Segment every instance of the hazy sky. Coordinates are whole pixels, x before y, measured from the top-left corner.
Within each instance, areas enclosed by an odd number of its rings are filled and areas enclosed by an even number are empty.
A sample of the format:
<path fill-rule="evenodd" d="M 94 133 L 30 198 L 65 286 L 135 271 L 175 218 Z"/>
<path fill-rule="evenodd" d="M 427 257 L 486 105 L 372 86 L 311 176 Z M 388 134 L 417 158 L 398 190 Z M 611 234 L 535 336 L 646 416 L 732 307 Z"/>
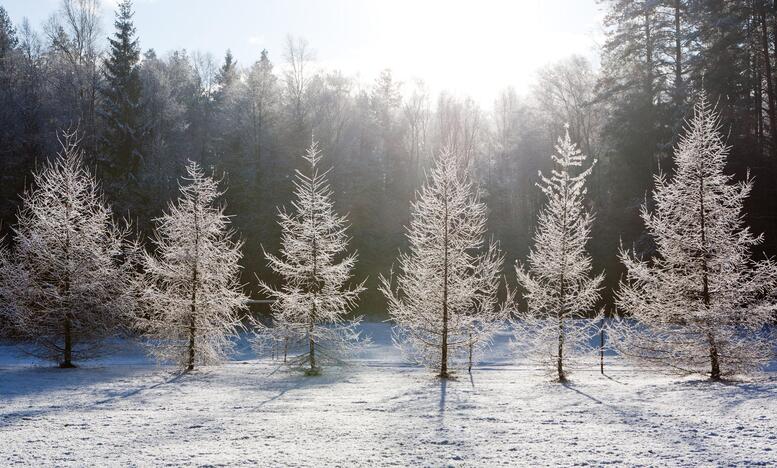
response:
<path fill-rule="evenodd" d="M 471 96 L 488 106 L 501 88 L 511 85 L 521 92 L 527 89 L 538 67 L 574 53 L 581 54 L 595 61 L 601 36 L 601 10 L 594 0 L 478 0 L 466 1 L 444 0 L 219 0 L 135 0 L 136 24 L 143 49 L 153 48 L 160 52 L 181 48 L 211 52 L 220 62 L 226 49 L 230 48 L 240 64 L 247 65 L 256 60 L 262 48 L 267 48 L 274 63 L 281 64 L 283 43 L 287 34 L 305 37 L 315 51 L 319 66 L 340 69 L 348 75 L 358 74 L 362 80 L 372 80 L 382 68 L 391 68 L 401 81 L 422 77 L 435 92 L 443 89 Z M 36 28 L 60 6 L 60 0 L 2 0 L 14 23 L 26 16 Z M 103 29 L 106 36 L 112 32 L 113 11 L 117 0 L 103 1 Z"/>

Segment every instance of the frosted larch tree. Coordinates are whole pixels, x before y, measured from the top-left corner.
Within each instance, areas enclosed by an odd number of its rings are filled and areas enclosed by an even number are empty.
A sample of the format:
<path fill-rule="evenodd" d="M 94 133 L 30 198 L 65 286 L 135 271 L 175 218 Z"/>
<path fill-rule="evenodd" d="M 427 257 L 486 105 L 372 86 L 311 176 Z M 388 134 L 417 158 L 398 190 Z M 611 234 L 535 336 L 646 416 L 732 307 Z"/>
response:
<path fill-rule="evenodd" d="M 548 199 L 539 216 L 533 247 L 528 256 L 528 266 L 516 264 L 517 281 L 523 289 L 528 311 L 519 314 L 514 322 L 516 333 L 516 345 L 525 351 L 530 358 L 536 359 L 562 382 L 567 378 L 566 362 L 585 351 L 598 320 L 585 320 L 599 298 L 603 274 L 591 276 L 591 259 L 586 250 L 594 217 L 585 209 L 586 181 L 594 165 L 582 170 L 586 157 L 571 140 L 566 126 L 565 136 L 557 141 L 556 154 L 551 155 L 554 165 L 549 178 L 540 174 L 541 182 L 537 184 Z"/>
<path fill-rule="evenodd" d="M 225 358 L 232 349 L 233 339 L 243 326 L 241 321 L 247 299 L 239 282 L 242 243 L 236 240 L 223 206 L 217 200 L 223 195 L 216 180 L 206 175 L 197 163 L 190 161 L 186 167 L 187 175 L 180 187 L 181 195 L 156 222 L 156 228 L 153 240 L 156 255 L 146 254 L 144 258 L 145 274 L 144 303 L 148 310 L 147 317 L 140 319 L 140 325 L 147 336 L 153 339 L 152 353 L 160 360 L 173 361 L 186 370 L 192 370 L 195 366 L 217 363 Z"/>
<path fill-rule="evenodd" d="M 2 263 L 0 286 L 6 305 L 4 312 L 13 333 L 32 345 L 30 351 L 33 355 L 58 362 L 62 368 L 74 367 L 74 362 L 97 356 L 104 350 L 104 338 L 119 332 L 131 316 L 135 304 L 132 286 L 136 245 L 128 240 L 127 229 L 114 222 L 110 208 L 105 202 L 97 181 L 85 166 L 75 133 L 64 133 L 61 139 L 62 151 L 33 175 L 34 187 L 22 196 L 22 203 L 13 232 L 15 242 L 11 258 L 6 257 Z"/>
<path fill-rule="evenodd" d="M 281 249 L 278 256 L 265 252 L 270 268 L 283 278 L 281 288 L 275 288 L 260 280 L 258 285 L 268 295 L 276 300 L 272 306 L 274 329 L 269 330 L 282 344 L 285 350 L 294 345 L 302 344 L 306 350 L 290 362 L 295 365 L 304 366 L 308 375 L 319 374 L 321 362 L 337 362 L 355 350 L 363 342 L 357 329 L 360 319 L 347 320 L 346 316 L 353 310 L 359 295 L 364 289 L 363 282 L 349 286 L 357 257 L 355 253 L 347 254 L 349 238 L 347 234 L 348 225 L 346 217 L 338 215 L 334 209 L 333 193 L 327 180 L 328 171 L 320 171 L 322 154 L 314 140 L 303 157 L 308 166 L 306 172 L 296 171 L 294 198 L 291 211 L 279 210 L 279 223 L 282 230 Z"/>
<path fill-rule="evenodd" d="M 440 377 L 449 378 L 453 366 L 466 361 L 471 369 L 473 352 L 487 345 L 508 314 L 507 308 L 497 303 L 497 295 L 503 258 L 496 243 L 485 241 L 487 210 L 470 178 L 461 157 L 447 149 L 443 148 L 412 206 L 412 217 L 407 232 L 409 250 L 398 257 L 399 274 L 381 278 L 380 287 L 388 302 L 388 312 L 395 323 L 394 340 L 410 359 L 437 371 Z"/>
<path fill-rule="evenodd" d="M 766 329 L 777 308 L 774 291 L 777 281 L 777 267 L 771 259 L 751 260 L 751 248 L 762 241 L 762 237 L 753 235 L 744 223 L 742 208 L 754 184 L 749 177 L 738 183 L 724 172 L 729 148 L 724 141 L 717 112 L 702 94 L 694 107 L 694 112 L 674 152 L 675 174 L 670 180 L 663 175 L 655 176 L 654 207 L 652 213 L 645 204 L 642 209 L 642 218 L 656 246 L 656 255 L 651 259 L 644 260 L 627 251 L 622 251 L 621 258 L 628 271 L 617 295 L 617 308 L 639 321 L 639 327 L 629 327 L 624 323 L 615 329 L 618 349 L 624 354 L 641 362 L 666 364 L 677 370 L 692 372 L 708 371 L 711 378 L 717 381 L 721 376 L 756 369 L 772 357 L 774 348 Z"/>

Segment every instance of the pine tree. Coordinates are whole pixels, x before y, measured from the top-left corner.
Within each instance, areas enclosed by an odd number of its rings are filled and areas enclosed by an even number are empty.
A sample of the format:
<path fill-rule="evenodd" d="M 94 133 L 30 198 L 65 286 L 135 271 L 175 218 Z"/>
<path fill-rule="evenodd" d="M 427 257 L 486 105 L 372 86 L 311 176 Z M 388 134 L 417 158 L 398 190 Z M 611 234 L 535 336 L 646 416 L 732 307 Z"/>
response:
<path fill-rule="evenodd" d="M 230 221 L 223 208 L 215 203 L 223 195 L 216 180 L 207 176 L 197 163 L 190 161 L 186 168 L 186 184 L 180 186 L 181 195 L 176 203 L 171 203 L 163 216 L 155 220 L 157 225 L 154 240 L 157 256 L 146 254 L 144 258 L 145 272 L 143 302 L 148 311 L 148 317 L 140 319 L 139 325 L 146 335 L 155 340 L 151 351 L 160 360 L 173 361 L 186 370 L 192 370 L 197 365 L 213 364 L 223 360 L 232 349 L 232 338 L 242 329 L 241 314 L 246 308 L 246 297 L 239 282 L 242 243 L 233 240 L 234 232 L 229 229 Z"/>
<path fill-rule="evenodd" d="M 218 85 L 219 89 L 216 94 L 216 101 L 223 99 L 222 95 L 229 92 L 232 87 L 239 81 L 239 75 L 236 61 L 230 49 L 228 49 L 225 54 L 224 62 L 218 72 L 216 78 L 216 84 Z"/>
<path fill-rule="evenodd" d="M 18 40 L 14 26 L 4 7 L 0 6 L 0 67 L 5 67 L 5 62 L 8 56 L 18 45 Z"/>
<path fill-rule="evenodd" d="M 96 180 L 84 166 L 75 134 L 65 134 L 62 140 L 62 151 L 40 171 L 33 174 L 35 188 L 24 194 L 16 225 L 13 230 L 15 247 L 12 257 L 3 259 L 0 275 L 0 294 L 6 301 L 5 315 L 13 333 L 32 344 L 31 353 L 41 358 L 58 361 L 61 367 L 74 367 L 74 361 L 92 358 L 100 353 L 106 337 L 116 334 L 132 315 L 135 303 L 132 285 L 136 245 L 128 241 L 127 231 L 113 222 L 110 207 L 105 204 Z"/>
<path fill-rule="evenodd" d="M 655 177 L 654 212 L 643 205 L 642 216 L 648 232 L 656 243 L 657 255 L 653 259 L 643 260 L 626 251 L 621 251 L 621 259 L 628 271 L 617 295 L 617 306 L 639 322 L 639 327 L 617 326 L 618 346 L 622 353 L 643 362 L 665 364 L 677 370 L 699 372 L 707 368 L 712 379 L 756 368 L 769 361 L 774 351 L 765 328 L 773 319 L 777 304 L 772 293 L 777 283 L 777 266 L 769 259 L 756 262 L 751 259 L 750 250 L 762 241 L 762 237 L 753 235 L 744 223 L 742 208 L 754 184 L 749 177 L 740 183 L 733 183 L 733 176 L 724 174 L 729 149 L 721 134 L 721 125 L 716 111 L 702 93 L 673 156 L 677 171 L 670 181 L 662 174 Z"/>
<path fill-rule="evenodd" d="M 546 367 L 553 370 L 561 383 L 567 379 L 566 363 L 573 355 L 582 351 L 590 339 L 592 327 L 583 324 L 598 323 L 596 319 L 587 321 L 575 319 L 584 319 L 599 299 L 603 274 L 591 277 L 591 259 L 585 249 L 590 237 L 593 216 L 585 209 L 584 200 L 586 193 L 585 183 L 592 170 L 594 164 L 576 174 L 572 172 L 584 164 L 586 158 L 571 140 L 567 125 L 564 138 L 559 138 L 555 153 L 551 156 L 555 166 L 549 178 L 540 174 L 542 183 L 538 185 L 547 198 L 547 203 L 540 214 L 534 240 L 535 244 L 528 257 L 528 268 L 518 264 L 516 268 L 518 282 L 525 292 L 528 309 L 515 323 L 518 345 L 525 348 Z"/>
<path fill-rule="evenodd" d="M 348 254 L 347 218 L 339 215 L 334 210 L 333 194 L 327 179 L 328 171 L 320 172 L 321 153 L 317 142 L 313 141 L 303 158 L 309 165 L 309 173 L 297 171 L 292 212 L 280 211 L 280 224 L 282 231 L 280 256 L 276 256 L 265 252 L 270 268 L 283 278 L 283 285 L 277 289 L 260 280 L 259 285 L 264 292 L 276 300 L 272 307 L 276 331 L 270 330 L 284 341 L 283 348 L 301 342 L 308 349 L 293 362 L 307 366 L 306 374 L 313 375 L 319 373 L 321 361 L 339 361 L 360 344 L 359 318 L 350 321 L 345 318 L 354 308 L 359 295 L 365 289 L 363 282 L 352 287 L 348 286 L 357 257 L 355 253 Z"/>
<path fill-rule="evenodd" d="M 105 100 L 103 113 L 106 123 L 104 142 L 108 155 L 107 168 L 112 179 L 117 180 L 130 179 L 137 176 L 142 158 L 140 151 L 142 134 L 142 124 L 140 117 L 141 81 L 139 71 L 140 48 L 138 40 L 135 36 L 135 27 L 132 20 L 132 0 L 124 0 L 119 4 L 114 24 L 116 31 L 114 38 L 108 38 L 110 47 L 109 54 L 104 64 L 106 81 L 103 91 Z"/>
<path fill-rule="evenodd" d="M 440 377 L 449 378 L 452 366 L 466 360 L 472 363 L 472 352 L 487 345 L 494 333 L 507 317 L 508 309 L 497 304 L 500 270 L 504 259 L 495 243 L 486 243 L 486 207 L 470 179 L 460 156 L 444 148 L 439 155 L 425 183 L 412 206 L 412 218 L 406 234 L 410 245 L 409 251 L 400 255 L 398 261 L 400 273 L 395 277 L 381 277 L 380 289 L 388 300 L 388 311 L 395 324 L 395 343 L 413 360 L 437 371 Z"/>

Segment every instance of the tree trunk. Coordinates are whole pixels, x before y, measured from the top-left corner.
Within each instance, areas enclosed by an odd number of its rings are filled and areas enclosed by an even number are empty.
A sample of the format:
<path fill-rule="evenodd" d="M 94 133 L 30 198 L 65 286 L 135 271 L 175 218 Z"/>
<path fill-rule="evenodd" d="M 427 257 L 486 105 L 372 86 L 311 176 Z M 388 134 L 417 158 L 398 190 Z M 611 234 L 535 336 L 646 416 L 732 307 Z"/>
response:
<path fill-rule="evenodd" d="M 761 36 L 764 70 L 766 81 L 766 91 L 768 103 L 767 111 L 769 119 L 770 133 L 772 145 L 771 152 L 773 155 L 777 153 L 777 111 L 775 108 L 775 102 L 770 55 L 769 50 L 769 41 L 764 0 L 760 1 L 759 17 L 761 29 Z"/>
<path fill-rule="evenodd" d="M 702 296 L 705 308 L 709 311 L 710 303 L 709 282 L 708 275 L 706 239 L 706 218 L 704 192 L 704 175 L 701 171 L 700 176 L 699 194 L 700 196 L 700 215 L 701 233 L 702 255 L 702 279 L 703 283 Z M 709 348 L 709 355 L 711 367 L 711 372 L 710 376 L 712 380 L 720 380 L 721 376 L 718 351 L 713 332 L 711 329 L 710 320 L 706 323 Z M 703 172 L 703 167 L 699 169 Z"/>
<path fill-rule="evenodd" d="M 196 326 L 195 320 L 196 310 L 196 296 L 198 276 L 198 270 L 196 264 L 193 270 L 192 287 L 190 310 L 189 337 L 188 350 L 188 361 L 186 370 L 190 371 L 194 369 L 195 361 L 195 348 Z M 199 237 L 199 232 L 197 229 L 196 234 L 195 249 L 197 249 Z"/>
<path fill-rule="evenodd" d="M 65 318 L 64 323 L 64 345 L 63 360 L 60 364 L 59 368 L 72 368 L 76 367 L 72 364 L 72 338 L 71 323 L 69 318 Z"/>
<path fill-rule="evenodd" d="M 604 324 L 602 324 L 602 326 L 600 330 L 600 372 L 603 376 L 604 374 L 604 351 L 605 337 Z"/>
<path fill-rule="evenodd" d="M 472 374 L 471 373 L 473 362 L 473 342 L 472 333 L 470 330 L 469 334 L 468 353 L 468 373 Z"/>
<path fill-rule="evenodd" d="M 188 358 L 187 371 L 193 370 L 195 363 L 195 348 L 196 322 L 195 324 L 198 275 L 198 268 L 197 261 L 199 254 L 199 236 L 200 232 L 198 211 L 199 205 L 199 199 L 195 196 L 194 206 L 195 236 L 195 246 L 194 244 L 195 258 L 192 273 L 192 286 L 190 310 L 189 336 L 188 353 Z"/>
<path fill-rule="evenodd" d="M 315 355 L 315 341 L 313 335 L 315 325 L 317 312 L 316 307 L 317 293 L 319 289 L 318 268 L 317 262 L 318 256 L 318 248 L 317 239 L 314 234 L 312 238 L 312 275 L 311 279 L 313 292 L 313 299 L 312 306 L 309 318 L 308 330 L 309 348 L 309 362 L 310 368 L 308 372 L 312 376 L 317 373 Z M 314 184 L 311 184 L 311 205 L 310 210 L 311 224 L 315 225 L 314 207 L 312 205 L 315 195 Z M 315 178 L 315 167 L 313 173 Z"/>
<path fill-rule="evenodd" d="M 195 359 L 195 321 L 194 317 L 195 311 L 195 307 L 193 303 L 191 306 L 191 312 L 189 328 L 188 358 L 187 371 L 190 371 L 194 369 Z"/>
<path fill-rule="evenodd" d="M 718 349 L 713 335 L 710 333 L 708 334 L 709 350 L 711 368 L 711 372 L 710 376 L 712 380 L 717 381 L 721 380 L 721 373 L 719 361 Z"/>
<path fill-rule="evenodd" d="M 565 339 L 564 333 L 563 322 L 563 314 L 559 311 L 558 322 L 559 327 L 558 344 L 557 369 L 558 374 L 558 378 L 560 382 L 564 382 L 566 380 L 563 368 L 563 351 Z"/>
<path fill-rule="evenodd" d="M 563 234 L 562 241 L 562 258 L 561 271 L 559 283 L 559 290 L 560 306 L 558 310 L 558 341 L 557 370 L 559 382 L 566 382 L 566 377 L 563 368 L 563 356 L 565 340 L 564 325 L 563 320 L 566 310 L 565 305 L 565 283 L 566 261 L 566 244 L 568 228 L 567 223 L 567 205 L 566 202 L 562 217 Z M 564 200 L 569 200 L 568 181 L 564 184 Z"/>
<path fill-rule="evenodd" d="M 72 207 L 70 203 L 66 204 L 66 214 L 67 226 L 65 226 L 65 246 L 64 251 L 66 270 L 64 278 L 64 295 L 67 299 L 67 309 L 72 310 L 73 302 L 70 297 L 71 282 L 70 261 L 71 248 L 70 225 Z M 71 368 L 75 367 L 72 363 L 72 336 L 71 317 L 70 312 L 66 311 L 64 319 L 64 341 L 63 360 L 60 364 L 60 368 Z"/>
<path fill-rule="evenodd" d="M 763 99 L 763 95 L 761 69 L 759 57 L 759 53 L 752 53 L 751 67 L 752 79 L 753 102 L 752 104 L 756 138 L 759 154 L 764 155 L 764 146 Z"/>
<path fill-rule="evenodd" d="M 643 26 L 645 37 L 645 50 L 646 72 L 644 79 L 645 95 L 650 99 L 650 103 L 653 104 L 653 91 L 654 87 L 653 78 L 653 63 L 654 57 L 652 31 L 652 25 L 650 11 L 646 10 L 644 16 L 644 22 Z"/>
<path fill-rule="evenodd" d="M 315 353 L 315 342 L 313 338 L 312 331 L 312 326 L 311 326 L 308 333 L 309 343 L 309 359 L 310 371 L 311 373 L 315 372 L 316 368 Z"/>
<path fill-rule="evenodd" d="M 443 297 L 442 310 L 443 314 L 442 321 L 441 360 L 439 378 L 449 378 L 448 367 L 448 277 L 448 218 L 447 181 L 443 191 L 444 217 L 444 229 L 443 242 L 444 254 L 443 261 L 444 265 L 443 276 Z"/>
<path fill-rule="evenodd" d="M 679 110 L 683 104 L 684 100 L 683 80 L 682 75 L 682 46 L 681 15 L 681 0 L 675 0 L 674 5 L 675 51 L 675 56 L 674 71 L 675 75 L 674 80 L 674 97 L 675 105 Z"/>

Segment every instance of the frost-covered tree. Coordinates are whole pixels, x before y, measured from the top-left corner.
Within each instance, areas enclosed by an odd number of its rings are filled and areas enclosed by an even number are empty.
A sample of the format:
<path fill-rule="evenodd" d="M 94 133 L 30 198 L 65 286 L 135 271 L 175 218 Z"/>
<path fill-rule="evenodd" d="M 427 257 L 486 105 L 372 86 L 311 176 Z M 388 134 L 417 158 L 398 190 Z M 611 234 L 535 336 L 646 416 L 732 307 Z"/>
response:
<path fill-rule="evenodd" d="M 480 200 L 478 191 L 471 181 L 461 157 L 448 149 L 442 149 L 412 207 L 412 217 L 407 232 L 410 249 L 398 257 L 399 274 L 381 278 L 380 289 L 387 299 L 389 316 L 395 321 L 394 342 L 413 360 L 437 371 L 440 377 L 447 378 L 453 365 L 467 360 L 471 368 L 472 352 L 485 347 L 508 314 L 506 307 L 498 304 L 497 297 L 503 256 L 494 242 L 486 242 L 487 207 Z"/>
<path fill-rule="evenodd" d="M 32 344 L 30 352 L 41 358 L 58 361 L 61 367 L 74 367 L 74 362 L 96 356 L 103 350 L 105 338 L 116 333 L 131 315 L 135 302 L 132 288 L 133 270 L 136 246 L 128 240 L 127 229 L 114 223 L 110 207 L 105 203 L 97 181 L 82 163 L 82 156 L 75 133 L 66 133 L 62 139 L 62 151 L 39 171 L 33 174 L 34 187 L 22 196 L 22 203 L 13 232 L 14 248 L 11 258 L 3 258 L 0 276 L 0 287 L 5 303 L 5 317 L 13 334 Z"/>
<path fill-rule="evenodd" d="M 260 280 L 259 285 L 264 292 L 276 300 L 272 306 L 275 328 L 267 331 L 283 342 L 284 349 L 302 343 L 307 350 L 292 362 L 307 367 L 306 374 L 319 374 L 322 361 L 339 361 L 360 344 L 360 332 L 356 329 L 361 319 L 347 320 L 346 316 L 354 307 L 359 295 L 364 289 L 363 282 L 349 287 L 357 257 L 355 253 L 347 254 L 349 238 L 347 234 L 348 225 L 346 217 L 338 215 L 334 209 L 333 194 L 327 179 L 328 171 L 319 171 L 322 154 L 314 140 L 304 156 L 309 172 L 296 171 L 293 211 L 280 210 L 279 221 L 282 231 L 280 255 L 276 256 L 265 252 L 270 268 L 283 278 L 281 288 L 275 288 Z"/>
<path fill-rule="evenodd" d="M 677 370 L 693 372 L 709 371 L 711 378 L 717 380 L 723 375 L 752 370 L 767 362 L 773 356 L 773 345 L 765 328 L 773 319 L 777 304 L 773 293 L 777 282 L 777 267 L 772 260 L 755 261 L 751 259 L 751 248 L 762 241 L 762 237 L 753 235 L 744 223 L 742 208 L 753 186 L 751 178 L 735 184 L 732 176 L 724 173 L 729 148 L 724 141 L 717 112 L 702 94 L 694 108 L 694 112 L 674 153 L 675 173 L 670 180 L 661 174 L 655 177 L 654 206 L 652 213 L 645 204 L 641 214 L 648 232 L 656 244 L 656 256 L 651 259 L 642 259 L 622 250 L 621 258 L 628 271 L 617 295 L 617 307 L 640 322 L 637 327 L 617 326 L 617 346 L 622 353 L 643 362 L 666 364 Z"/>
<path fill-rule="evenodd" d="M 206 175 L 197 163 L 190 161 L 186 167 L 187 175 L 180 187 L 181 194 L 177 202 L 170 204 L 166 213 L 157 219 L 154 240 L 156 255 L 146 254 L 144 258 L 145 271 L 143 301 L 148 310 L 147 317 L 140 319 L 140 325 L 147 336 L 153 339 L 152 353 L 160 360 L 172 361 L 189 371 L 200 365 L 217 363 L 225 358 L 232 349 L 234 336 L 242 329 L 242 313 L 246 308 L 246 297 L 239 282 L 242 243 L 234 239 L 234 232 L 230 227 L 230 220 L 217 200 L 224 194 L 218 187 L 218 181 Z"/>
<path fill-rule="evenodd" d="M 585 349 L 596 320 L 584 320 L 599 299 L 603 275 L 591 276 L 591 259 L 586 250 L 594 216 L 583 206 L 586 193 L 585 183 L 594 165 L 582 170 L 586 157 L 571 140 L 567 127 L 564 138 L 559 138 L 553 158 L 554 168 L 548 178 L 540 173 L 541 183 L 537 184 L 548 199 L 539 216 L 533 247 L 529 254 L 527 266 L 516 264 L 517 281 L 523 289 L 528 308 L 515 322 L 517 346 L 527 351 L 530 357 L 537 359 L 563 382 L 566 378 L 565 364 L 572 357 Z"/>

